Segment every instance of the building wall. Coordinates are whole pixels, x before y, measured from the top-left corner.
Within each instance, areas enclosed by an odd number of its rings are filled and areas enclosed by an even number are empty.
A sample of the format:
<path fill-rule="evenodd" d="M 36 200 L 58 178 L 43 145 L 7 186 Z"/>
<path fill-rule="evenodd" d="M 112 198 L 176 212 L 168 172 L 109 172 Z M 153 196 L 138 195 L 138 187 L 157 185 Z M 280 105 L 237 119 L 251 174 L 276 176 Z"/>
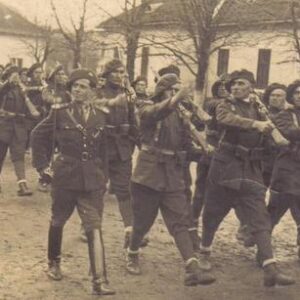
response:
<path fill-rule="evenodd" d="M 269 77 L 269 83 L 276 82 L 287 84 L 299 78 L 300 74 L 300 64 L 292 61 L 295 57 L 293 50 L 292 40 L 287 36 L 285 36 L 286 31 L 277 27 L 276 31 L 264 30 L 251 30 L 240 32 L 237 40 L 235 40 L 233 45 L 224 48 L 229 49 L 229 56 L 228 73 L 232 72 L 233 70 L 245 68 L 253 72 L 256 78 L 258 65 L 258 57 L 259 49 L 271 49 L 271 55 Z M 165 41 L 171 37 L 173 38 L 181 32 L 173 32 L 159 31 L 148 31 L 143 33 L 141 40 L 142 43 L 148 45 L 150 49 L 148 75 L 148 79 L 150 90 L 154 88 L 154 78 L 159 69 L 171 63 L 179 64 L 181 71 L 181 77 L 183 81 L 194 81 L 194 76 L 171 52 L 156 45 L 150 45 L 149 39 L 158 43 Z M 218 78 L 217 73 L 218 52 L 217 51 L 211 55 L 207 77 L 207 94 L 210 95 L 211 84 Z M 136 76 L 141 74 L 141 49 L 139 49 L 136 64 Z M 184 42 L 180 44 L 181 49 L 191 53 L 193 47 L 189 42 Z M 112 51 L 108 51 L 100 61 L 100 64 L 105 62 L 108 58 L 112 58 Z M 116 40 L 116 35 L 110 35 L 106 38 L 106 42 Z M 124 44 L 122 37 L 118 36 L 118 41 L 120 45 Z M 191 64 L 196 71 L 196 66 Z"/>
<path fill-rule="evenodd" d="M 10 62 L 12 58 L 22 59 L 22 65 L 23 67 L 27 67 L 31 65 L 35 61 L 34 59 L 30 54 L 28 49 L 23 41 L 25 39 L 30 42 L 30 38 L 25 38 L 23 37 L 21 38 L 17 36 L 4 36 L 0 34 L 0 43 L 1 47 L 0 54 L 0 64 L 4 65 Z"/>

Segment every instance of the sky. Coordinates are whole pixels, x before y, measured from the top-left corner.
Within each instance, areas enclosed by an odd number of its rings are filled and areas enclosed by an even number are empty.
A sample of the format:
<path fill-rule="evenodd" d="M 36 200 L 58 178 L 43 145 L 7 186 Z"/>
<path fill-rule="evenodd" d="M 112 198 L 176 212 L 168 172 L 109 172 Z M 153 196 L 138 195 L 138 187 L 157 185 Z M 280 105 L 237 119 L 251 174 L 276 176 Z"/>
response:
<path fill-rule="evenodd" d="M 0 2 L 18 10 L 23 15 L 27 18 L 32 21 L 36 18 L 41 25 L 45 24 L 45 22 L 52 24 L 52 27 L 56 25 L 50 5 L 50 0 L 0 0 Z M 125 0 L 88 0 L 87 20 L 87 24 L 90 30 L 107 18 L 109 14 L 114 15 L 118 14 L 122 11 L 121 7 Z M 65 26 L 70 26 L 70 20 L 72 16 L 76 24 L 79 18 L 83 0 L 54 0 L 54 2 L 61 20 Z M 99 9 L 100 5 L 104 10 Z"/>

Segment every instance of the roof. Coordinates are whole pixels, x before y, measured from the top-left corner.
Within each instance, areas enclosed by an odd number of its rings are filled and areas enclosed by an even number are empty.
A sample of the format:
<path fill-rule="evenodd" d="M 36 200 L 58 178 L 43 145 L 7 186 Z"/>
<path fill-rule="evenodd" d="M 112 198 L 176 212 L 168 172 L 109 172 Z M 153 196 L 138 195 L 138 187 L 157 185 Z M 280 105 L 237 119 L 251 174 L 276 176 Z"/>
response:
<path fill-rule="evenodd" d="M 285 0 L 225 0 L 218 13 L 216 20 L 217 24 L 228 25 L 237 24 L 252 25 L 266 23 L 272 23 L 285 22 L 291 19 L 289 1 Z M 180 25 L 180 14 L 179 3 L 183 0 L 150 0 L 149 8 L 143 18 L 143 27 Z M 114 30 L 122 28 L 122 23 L 126 22 L 126 14 L 123 13 L 115 17 L 112 17 L 98 25 L 97 28 L 101 28 L 107 30 Z M 298 7 L 296 10 L 298 18 L 300 16 L 300 10 Z"/>
<path fill-rule="evenodd" d="M 0 33 L 3 34 L 26 35 L 32 35 L 41 32 L 40 28 L 34 24 L 29 21 L 19 13 L 15 10 L 7 6 L 0 2 Z"/>

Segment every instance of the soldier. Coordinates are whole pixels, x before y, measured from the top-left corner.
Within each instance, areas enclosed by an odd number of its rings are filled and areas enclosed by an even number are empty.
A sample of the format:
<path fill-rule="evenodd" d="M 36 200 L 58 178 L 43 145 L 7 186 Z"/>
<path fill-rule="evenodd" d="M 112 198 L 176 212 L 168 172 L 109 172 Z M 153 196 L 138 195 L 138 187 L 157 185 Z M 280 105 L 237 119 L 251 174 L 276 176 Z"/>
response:
<path fill-rule="evenodd" d="M 192 147 L 182 119 L 176 109 L 177 105 L 187 94 L 187 90 L 183 89 L 178 92 L 180 85 L 178 77 L 174 74 L 165 74 L 157 83 L 152 101 L 144 101 L 139 110 L 141 125 L 141 137 L 142 145 L 137 160 L 137 164 L 133 173 L 131 189 L 133 200 L 134 226 L 127 257 L 126 269 L 130 274 L 137 275 L 141 273 L 138 258 L 140 243 L 144 236 L 150 229 L 160 209 L 166 225 L 176 244 L 185 263 L 185 285 L 209 284 L 214 281 L 214 277 L 208 273 L 202 273 L 199 266 L 199 262 L 195 256 L 192 242 L 188 230 L 190 223 L 189 203 L 186 199 L 185 191 L 184 172 L 186 150 L 190 151 Z"/>
<path fill-rule="evenodd" d="M 48 117 L 35 128 L 32 133 L 32 145 L 33 165 L 45 179 L 52 183 L 52 213 L 48 239 L 48 251 L 49 267 L 47 273 L 52 280 L 61 280 L 62 276 L 60 268 L 61 246 L 64 226 L 76 207 L 86 232 L 88 243 L 90 267 L 93 278 L 93 293 L 99 295 L 111 295 L 115 293 L 108 285 L 105 264 L 104 247 L 101 228 L 101 224 L 103 208 L 103 196 L 105 191 L 106 179 L 104 170 L 105 154 L 105 148 L 104 129 L 107 110 L 95 107 L 91 102 L 97 82 L 96 76 L 89 70 L 81 69 L 72 72 L 68 85 L 74 101 L 70 104 L 56 104 Z M 48 148 L 52 146 L 54 129 L 60 152 L 53 165 L 53 178 L 51 179 L 49 168 Z"/>
<path fill-rule="evenodd" d="M 276 117 L 280 111 L 284 110 L 286 105 L 286 86 L 278 83 L 273 83 L 267 87 L 264 93 L 262 100 L 268 109 L 270 119 L 274 122 Z M 270 186 L 272 173 L 274 164 L 276 157 L 279 152 L 279 147 L 274 143 L 270 143 L 269 148 L 263 161 L 263 177 L 266 188 Z"/>
<path fill-rule="evenodd" d="M 279 153 L 276 158 L 271 181 L 271 193 L 270 202 L 268 208 L 271 217 L 272 227 L 278 224 L 281 218 L 289 208 L 297 227 L 297 234 L 298 256 L 300 260 L 300 196 L 299 177 L 300 173 L 299 169 L 300 163 L 300 153 L 299 149 L 300 141 L 300 128 L 299 124 L 300 120 L 300 81 L 296 81 L 288 86 L 287 91 L 287 102 L 293 106 L 276 114 L 274 120 L 281 133 L 290 141 L 290 145 L 279 150 Z"/>
<path fill-rule="evenodd" d="M 47 79 L 48 86 L 42 89 L 42 97 L 46 110 L 50 112 L 51 105 L 63 103 L 67 103 L 71 102 L 71 98 L 69 92 L 66 88 L 66 75 L 62 65 L 59 65 L 53 69 L 50 73 Z M 43 177 L 38 178 L 38 190 L 41 192 L 49 192 L 50 188 L 50 184 L 46 181 L 45 182 Z M 54 153 L 53 153 L 55 149 L 56 145 L 54 145 L 49 149 L 48 157 L 49 161 Z"/>
<path fill-rule="evenodd" d="M 273 254 L 271 243 L 271 226 L 268 213 L 265 204 L 266 189 L 263 183 L 261 165 L 264 150 L 263 145 L 265 135 L 273 130 L 273 124 L 260 113 L 257 102 L 250 96 L 255 82 L 253 74 L 246 70 L 232 72 L 230 79 L 226 84 L 226 88 L 232 97 L 228 98 L 216 107 L 216 115 L 218 123 L 223 128 L 217 149 L 214 154 L 209 171 L 203 216 L 203 228 L 201 246 L 203 257 L 209 264 L 209 257 L 214 236 L 220 224 L 231 208 L 239 205 L 243 212 L 249 232 L 253 235 L 262 263 L 264 271 L 264 286 L 289 285 L 294 283 L 293 279 L 281 273 L 278 269 Z"/>
<path fill-rule="evenodd" d="M 106 128 L 107 132 L 108 172 L 110 183 L 111 192 L 115 194 L 117 198 L 119 206 L 119 210 L 122 218 L 125 229 L 125 237 L 124 248 L 128 247 L 129 238 L 132 230 L 132 211 L 131 206 L 130 179 L 132 171 L 132 156 L 136 142 L 134 134 L 136 130 L 134 107 L 134 103 L 130 102 L 126 96 L 124 87 L 125 73 L 125 68 L 123 64 L 120 60 L 114 59 L 106 64 L 101 76 L 107 80 L 103 88 L 98 90 L 99 103 L 104 103 L 109 106 L 113 103 L 115 98 L 119 97 L 118 105 L 110 107 Z"/>
<path fill-rule="evenodd" d="M 18 195 L 21 196 L 28 196 L 33 194 L 27 185 L 25 171 L 25 156 L 27 136 L 26 126 L 26 119 L 30 117 L 35 118 L 39 115 L 33 113 L 29 108 L 33 106 L 30 101 L 23 93 L 20 87 L 19 69 L 15 66 L 10 66 L 5 69 L 2 78 L 4 83 L 0 88 L 0 124 L 1 122 L 0 131 L 0 171 L 1 171 L 8 148 L 10 151 L 11 159 L 13 163 L 19 186 Z"/>
<path fill-rule="evenodd" d="M 147 79 L 141 76 L 139 76 L 132 82 L 132 86 L 135 91 L 137 97 L 137 101 L 141 101 L 146 100 L 148 99 L 147 88 Z"/>
<path fill-rule="evenodd" d="M 27 86 L 29 81 L 28 76 L 27 77 L 28 68 L 21 68 L 19 72 L 20 80 L 22 83 L 23 84 L 26 86 Z"/>

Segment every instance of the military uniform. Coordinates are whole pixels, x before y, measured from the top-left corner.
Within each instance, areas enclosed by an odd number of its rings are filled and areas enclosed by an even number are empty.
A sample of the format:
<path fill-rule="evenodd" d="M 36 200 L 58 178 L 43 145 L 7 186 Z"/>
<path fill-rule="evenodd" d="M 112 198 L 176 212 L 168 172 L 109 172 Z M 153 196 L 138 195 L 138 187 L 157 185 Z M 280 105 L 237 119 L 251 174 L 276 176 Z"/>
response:
<path fill-rule="evenodd" d="M 134 124 L 134 110 L 128 102 L 123 88 L 117 85 L 107 82 L 105 86 L 98 91 L 98 99 L 109 100 L 121 95 L 124 95 L 123 100 L 117 105 L 110 107 L 110 112 L 107 118 L 106 130 L 107 134 L 108 171 L 108 175 L 110 182 L 111 191 L 116 195 L 119 205 L 120 212 L 122 217 L 125 228 L 132 226 L 131 198 L 130 189 L 130 179 L 132 171 L 132 156 L 135 145 L 135 141 L 132 133 L 136 124 Z"/>
<path fill-rule="evenodd" d="M 184 180 L 184 171 L 186 163 L 187 152 L 196 154 L 197 150 L 193 148 L 185 123 L 178 112 L 174 108 L 170 106 L 170 98 L 157 103 L 150 101 L 145 101 L 143 105 L 139 108 L 141 139 L 142 144 L 141 149 L 138 155 L 136 166 L 133 172 L 131 189 L 132 195 L 132 203 L 134 218 L 133 231 L 128 252 L 128 259 L 127 270 L 131 273 L 135 273 L 139 274 L 139 268 L 135 265 L 141 240 L 150 229 L 160 211 L 169 232 L 174 237 L 177 248 L 186 264 L 195 263 L 197 267 L 197 261 L 194 255 L 194 247 L 188 230 L 191 224 L 190 211 L 190 204 L 187 200 L 185 194 L 186 184 Z M 187 285 L 200 284 L 205 282 L 210 283 L 215 280 L 209 276 L 205 278 L 194 277 L 197 271 L 195 270 L 190 278 L 187 270 L 185 284 Z M 166 79 L 170 78 L 168 84 L 172 85 L 172 81 L 177 82 L 177 76 L 172 74 L 166 74 Z M 159 80 L 164 81 L 164 76 Z"/>
<path fill-rule="evenodd" d="M 9 148 L 11 157 L 14 167 L 20 189 L 18 193 L 20 196 L 33 194 L 28 189 L 25 176 L 25 158 L 26 144 L 28 137 L 28 133 L 26 129 L 26 122 L 31 116 L 25 102 L 25 98 L 19 86 L 14 85 L 7 82 L 0 87 L 0 171 L 1 171 L 8 148 Z"/>
<path fill-rule="evenodd" d="M 87 235 L 91 272 L 93 276 L 93 292 L 97 294 L 115 294 L 112 290 L 106 287 L 107 279 L 105 263 L 104 247 L 101 228 L 103 208 L 103 197 L 106 187 L 107 179 L 105 169 L 106 153 L 105 155 L 106 140 L 104 131 L 108 111 L 104 108 L 99 109 L 92 105 L 79 105 L 75 101 L 70 104 L 56 104 L 46 119 L 37 125 L 32 133 L 32 146 L 33 166 L 40 172 L 42 176 L 48 178 L 48 174 L 45 170 L 49 165 L 49 150 L 54 144 L 54 135 L 58 145 L 59 153 L 53 164 L 52 192 L 52 212 L 48 242 L 48 255 L 49 263 L 48 276 L 55 280 L 60 280 L 61 276 L 59 267 L 60 263 L 62 236 L 64 226 L 76 207 Z M 97 79 L 93 73 L 84 69 L 74 71 L 69 82 L 70 86 L 79 79 L 87 79 L 96 86 Z"/>
<path fill-rule="evenodd" d="M 300 128 L 299 124 L 300 120 L 300 111 L 297 107 L 296 109 L 289 109 L 279 113 L 274 120 L 278 128 L 284 136 L 286 138 L 291 142 L 290 146 L 281 149 L 275 160 L 271 183 L 271 196 L 268 208 L 270 214 L 273 228 L 277 224 L 288 209 L 290 209 L 293 218 L 297 226 L 298 231 L 297 242 L 298 246 L 300 246 L 300 189 L 299 185 L 300 165 L 299 144 L 300 138 Z"/>
<path fill-rule="evenodd" d="M 265 197 L 266 189 L 263 183 L 261 167 L 261 161 L 263 157 L 264 149 L 262 148 L 264 136 L 252 128 L 253 120 L 262 120 L 256 103 L 250 99 L 244 100 L 227 99 L 217 107 L 217 121 L 223 128 L 218 148 L 213 157 L 210 168 L 208 178 L 208 184 L 203 215 L 203 227 L 202 244 L 204 248 L 208 249 L 211 245 L 216 231 L 219 225 L 232 207 L 240 206 L 246 219 L 245 221 L 249 230 L 253 235 L 261 256 L 262 261 L 269 263 L 273 261 L 273 256 L 270 238 L 271 225 L 264 201 Z"/>

